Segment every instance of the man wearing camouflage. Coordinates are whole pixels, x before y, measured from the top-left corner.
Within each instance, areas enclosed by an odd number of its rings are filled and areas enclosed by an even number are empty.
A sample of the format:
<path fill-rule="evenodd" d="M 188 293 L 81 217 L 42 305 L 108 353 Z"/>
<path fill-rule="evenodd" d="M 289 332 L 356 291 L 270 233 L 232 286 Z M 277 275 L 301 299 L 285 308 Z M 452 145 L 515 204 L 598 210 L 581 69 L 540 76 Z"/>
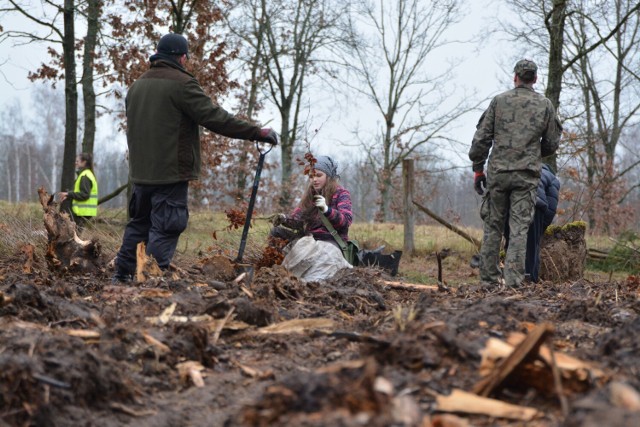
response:
<path fill-rule="evenodd" d="M 509 214 L 510 244 L 507 250 L 504 268 L 504 279 L 507 286 L 518 287 L 524 278 L 527 232 L 533 216 L 537 186 L 540 178 L 541 158 L 553 154 L 558 146 L 562 130 L 551 101 L 532 89 L 537 79 L 537 65 L 532 61 L 524 59 L 517 62 L 514 69 L 514 88 L 496 96 L 479 120 L 469 153 L 469 157 L 473 164 L 475 190 L 481 195 L 486 193 L 481 214 L 484 222 L 483 239 L 480 255 L 480 278 L 482 282 L 492 285 L 499 283 L 500 271 L 498 266 L 500 246 L 507 214 Z M 484 172 L 484 164 L 488 157 L 488 179 Z"/>

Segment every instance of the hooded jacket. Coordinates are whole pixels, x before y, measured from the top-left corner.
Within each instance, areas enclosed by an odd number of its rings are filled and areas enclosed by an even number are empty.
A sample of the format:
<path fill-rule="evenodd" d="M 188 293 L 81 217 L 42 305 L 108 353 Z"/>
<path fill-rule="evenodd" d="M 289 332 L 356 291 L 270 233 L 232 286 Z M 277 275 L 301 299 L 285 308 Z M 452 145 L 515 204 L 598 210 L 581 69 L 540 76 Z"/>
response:
<path fill-rule="evenodd" d="M 201 165 L 199 126 L 203 126 L 213 132 L 228 137 L 242 139 L 257 139 L 260 128 L 242 120 L 236 118 L 221 107 L 214 104 L 195 78 L 177 63 L 166 57 L 155 55 L 151 60 L 151 67 L 130 88 L 126 96 L 127 140 L 129 151 L 129 174 L 131 182 L 138 184 L 168 184 L 198 179 Z"/>
<path fill-rule="evenodd" d="M 556 214 L 559 198 L 560 182 L 547 164 L 543 164 L 541 171 L 541 175 L 536 196 L 536 208 L 545 211 L 544 216 L 543 229 L 546 229 L 552 222 Z"/>

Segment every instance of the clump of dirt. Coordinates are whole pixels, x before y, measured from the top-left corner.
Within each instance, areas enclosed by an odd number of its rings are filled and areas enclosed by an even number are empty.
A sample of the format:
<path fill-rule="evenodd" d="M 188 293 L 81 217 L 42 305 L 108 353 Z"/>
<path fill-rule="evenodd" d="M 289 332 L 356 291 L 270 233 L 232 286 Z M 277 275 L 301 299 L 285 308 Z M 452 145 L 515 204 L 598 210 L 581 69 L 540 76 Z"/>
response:
<path fill-rule="evenodd" d="M 606 302 L 598 304 L 593 300 L 571 300 L 564 303 L 557 316 L 557 320 L 562 321 L 567 321 L 577 319 L 592 324 L 600 326 L 613 326 L 619 322 L 611 314 L 612 307 Z"/>
<path fill-rule="evenodd" d="M 198 264 L 199 267 L 208 278 L 212 280 L 227 281 L 233 280 L 236 276 L 235 266 L 228 258 L 220 255 L 217 255 L 201 259 Z"/>
<path fill-rule="evenodd" d="M 78 338 L 74 338 L 63 335 L 52 335 L 48 332 L 13 328 L 8 331 L 0 329 L 0 338 L 3 343 L 3 351 L 0 357 L 0 408 L 13 414 L 3 418 L 11 423 L 23 424 L 33 416 L 44 411 L 50 406 L 71 404 L 96 408 L 106 408 L 110 402 L 131 402 L 139 392 L 131 379 L 127 377 L 118 362 L 90 349 Z"/>
<path fill-rule="evenodd" d="M 638 338 L 638 332 L 640 329 L 640 317 L 636 317 L 631 320 L 610 330 L 599 339 L 597 345 L 602 355 L 607 356 L 607 359 L 612 366 L 618 368 L 622 366 L 629 366 L 636 362 L 640 353 L 640 341 Z"/>
<path fill-rule="evenodd" d="M 587 249 L 585 237 L 585 227 L 579 223 L 575 225 L 569 224 L 563 227 L 552 227 L 543 235 L 540 246 L 540 268 L 539 277 L 543 280 L 557 282 L 573 281 L 583 278 L 586 263 Z"/>
<path fill-rule="evenodd" d="M 464 309 L 454 315 L 449 323 L 454 330 L 458 333 L 476 329 L 481 325 L 485 325 L 489 328 L 501 331 L 517 330 L 523 320 L 534 323 L 540 320 L 535 306 L 531 306 L 526 303 L 507 299 L 501 296 L 493 296 L 483 299 L 470 301 Z"/>
<path fill-rule="evenodd" d="M 376 391 L 374 387 L 378 372 L 378 365 L 370 359 L 364 362 L 359 361 L 333 366 L 313 372 L 296 374 L 287 377 L 280 382 L 267 388 L 260 400 L 244 409 L 240 421 L 243 425 L 254 426 L 284 426 L 295 425 L 316 426 L 337 425 L 341 426 L 362 425 L 362 421 L 371 426 L 387 426 L 393 424 L 391 400 L 389 396 Z M 354 417 L 359 413 L 361 418 L 360 423 L 355 422 Z M 319 419 L 318 414 L 324 414 Z"/>
<path fill-rule="evenodd" d="M 45 319 L 48 321 L 54 321 L 60 319 L 60 312 L 58 307 L 50 297 L 42 294 L 38 288 L 33 284 L 19 282 L 10 285 L 3 293 L 12 299 L 12 303 L 0 308 L 0 316 L 4 316 L 9 315 L 18 316 L 22 319 L 31 321 Z"/>

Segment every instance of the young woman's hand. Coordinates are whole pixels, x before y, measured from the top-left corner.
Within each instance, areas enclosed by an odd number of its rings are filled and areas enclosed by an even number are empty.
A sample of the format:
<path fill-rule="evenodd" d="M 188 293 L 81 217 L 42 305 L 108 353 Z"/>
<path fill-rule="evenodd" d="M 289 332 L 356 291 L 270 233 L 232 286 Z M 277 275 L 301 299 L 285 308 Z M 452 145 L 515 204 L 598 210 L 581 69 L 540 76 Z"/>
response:
<path fill-rule="evenodd" d="M 315 197 L 314 195 L 314 202 L 315 206 L 321 209 L 323 213 L 326 213 L 328 209 L 326 202 L 324 197 L 320 195 L 316 195 Z"/>
<path fill-rule="evenodd" d="M 281 213 L 277 214 L 275 214 L 272 219 L 272 225 L 274 226 L 278 226 L 283 224 L 286 220 L 287 219 L 285 214 Z"/>

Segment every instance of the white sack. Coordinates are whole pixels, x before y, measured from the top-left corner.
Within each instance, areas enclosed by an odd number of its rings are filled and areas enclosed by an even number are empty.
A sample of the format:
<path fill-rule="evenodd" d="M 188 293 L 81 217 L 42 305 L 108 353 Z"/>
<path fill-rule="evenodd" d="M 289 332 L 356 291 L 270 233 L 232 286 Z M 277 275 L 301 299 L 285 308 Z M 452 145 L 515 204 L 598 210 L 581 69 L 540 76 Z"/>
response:
<path fill-rule="evenodd" d="M 343 268 L 353 268 L 344 258 L 341 250 L 336 246 L 329 242 L 321 241 L 317 241 L 311 236 L 306 236 L 299 239 L 284 258 L 282 265 L 289 271 L 297 277 L 305 281 L 309 282 L 325 280 L 330 278 Z"/>

